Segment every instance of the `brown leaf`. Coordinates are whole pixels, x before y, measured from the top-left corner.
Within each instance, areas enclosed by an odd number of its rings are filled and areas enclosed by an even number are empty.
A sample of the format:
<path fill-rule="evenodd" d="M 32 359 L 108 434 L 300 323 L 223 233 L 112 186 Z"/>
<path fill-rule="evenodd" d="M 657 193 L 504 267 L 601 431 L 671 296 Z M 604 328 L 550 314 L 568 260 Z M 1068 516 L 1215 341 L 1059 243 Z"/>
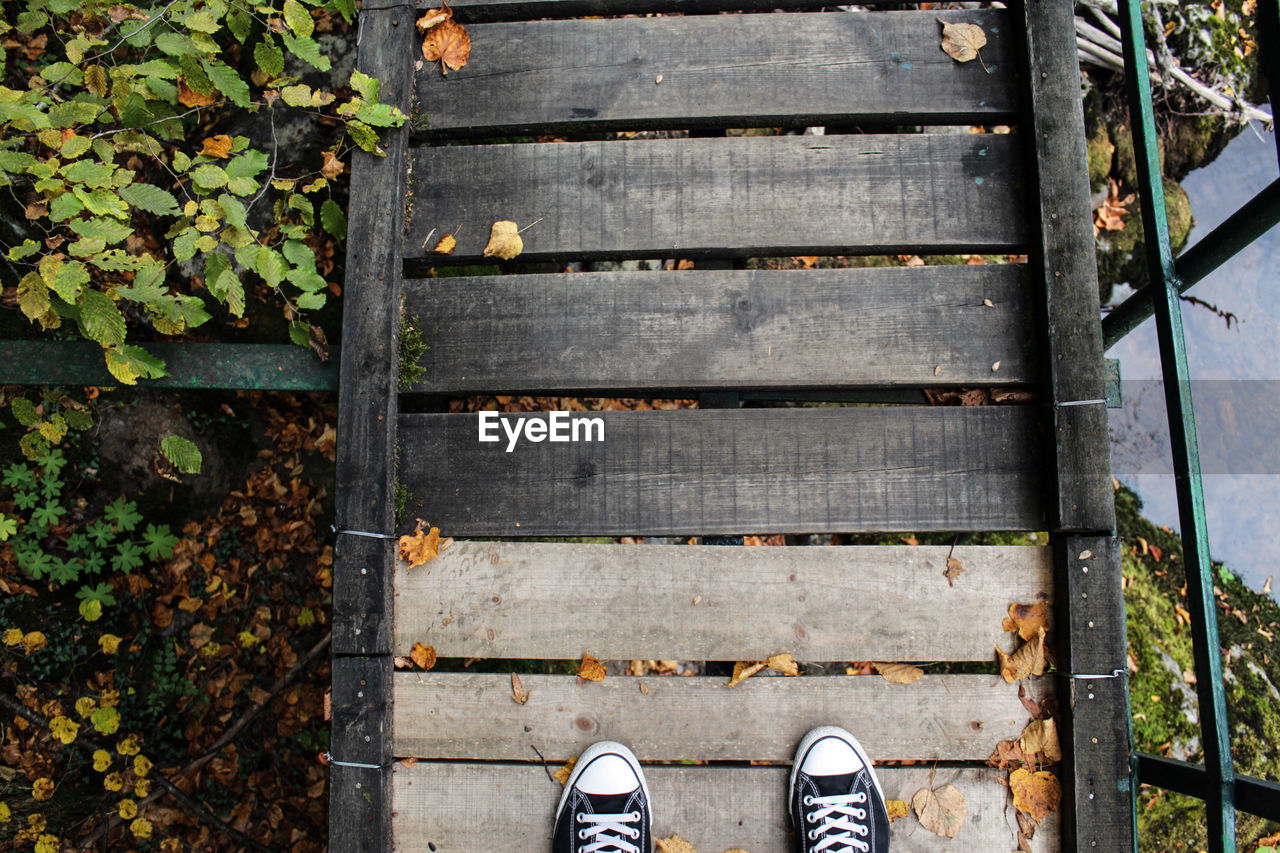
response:
<path fill-rule="evenodd" d="M 606 676 L 606 670 L 599 660 L 588 654 L 584 654 L 576 674 L 580 677 L 590 681 L 597 682 L 603 680 Z"/>
<path fill-rule="evenodd" d="M 978 51 L 987 44 L 986 34 L 980 26 L 969 23 L 950 23 L 939 20 L 943 25 L 941 46 L 946 53 L 958 62 L 969 62 L 978 56 Z"/>
<path fill-rule="evenodd" d="M 503 220 L 495 222 L 492 226 L 490 239 L 482 253 L 484 257 L 495 256 L 502 259 L 510 259 L 515 257 L 523 251 L 523 242 L 520 236 L 517 223 Z"/>
<path fill-rule="evenodd" d="M 323 162 L 321 173 L 326 179 L 333 180 L 340 176 L 345 171 L 345 166 L 342 160 L 332 151 L 327 150 L 322 152 Z"/>
<path fill-rule="evenodd" d="M 1045 629 L 1040 627 L 1036 635 L 1017 649 L 1013 655 L 1009 655 L 996 648 L 1000 664 L 1002 677 L 1009 683 L 1032 676 L 1042 675 L 1046 665 L 1044 645 Z"/>
<path fill-rule="evenodd" d="M 401 656 L 396 656 L 393 658 L 394 668 L 401 669 L 410 668 L 413 666 L 413 662 L 409 657 Z"/>
<path fill-rule="evenodd" d="M 225 134 L 220 134 L 203 139 L 202 148 L 199 153 L 221 159 L 225 158 L 229 155 L 232 145 L 232 140 L 230 136 Z"/>
<path fill-rule="evenodd" d="M 411 660 L 420 668 L 424 670 L 429 670 L 435 665 L 436 659 L 436 653 L 433 646 L 426 646 L 420 642 L 415 642 L 411 650 L 410 655 Z"/>
<path fill-rule="evenodd" d="M 960 561 L 949 555 L 946 560 L 946 568 L 942 574 L 947 578 L 949 586 L 954 586 L 954 581 L 959 575 L 965 571 Z"/>
<path fill-rule="evenodd" d="M 766 662 L 766 666 L 786 676 L 799 676 L 799 670 L 798 665 L 791 654 L 784 653 L 770 656 Z"/>
<path fill-rule="evenodd" d="M 1047 630 L 1049 612 L 1047 606 L 1041 603 L 1033 604 L 1024 604 L 1017 603 L 1010 605 L 1008 611 L 1009 615 L 1003 621 L 1002 626 L 1004 631 L 1009 632 L 1017 631 L 1022 640 L 1027 641 L 1034 637 L 1042 627 Z"/>
<path fill-rule="evenodd" d="M 456 240 L 454 236 L 450 234 L 445 234 L 431 251 L 442 254 L 452 254 L 456 247 Z"/>
<path fill-rule="evenodd" d="M 1015 811 L 1015 814 L 1020 834 L 1026 837 L 1027 841 L 1033 839 L 1037 828 L 1036 822 L 1022 812 Z"/>
<path fill-rule="evenodd" d="M 1017 810 L 1025 813 L 1038 822 L 1047 814 L 1057 809 L 1061 796 L 1061 786 L 1056 777 L 1048 771 L 1032 772 L 1024 768 L 1018 768 L 1011 773 L 1009 783 L 1014 805 Z"/>
<path fill-rule="evenodd" d="M 210 95 L 204 95 L 196 92 L 187 86 L 184 78 L 179 77 L 179 90 L 178 94 L 179 100 L 184 106 L 191 107 L 205 106 L 213 104 L 216 100 L 214 96 Z"/>
<path fill-rule="evenodd" d="M 678 835 L 672 835 L 671 837 L 663 839 L 656 839 L 656 853 L 697 853 L 697 850 L 690 844 Z"/>
<path fill-rule="evenodd" d="M 575 758 L 570 760 L 552 775 L 563 786 L 567 785 L 567 782 L 579 758 Z"/>
<path fill-rule="evenodd" d="M 1052 718 L 1044 720 L 1033 720 L 1025 727 L 1019 741 L 1022 751 L 1028 756 L 1042 755 L 1044 761 L 1048 763 L 1055 763 L 1061 761 L 1062 755 L 1055 722 Z"/>
<path fill-rule="evenodd" d="M 446 5 L 439 9 L 431 9 L 426 11 L 415 23 L 416 28 L 422 33 L 434 26 L 444 21 L 452 18 L 453 10 Z"/>
<path fill-rule="evenodd" d="M 438 60 L 442 62 L 442 73 L 447 74 L 447 70 L 458 70 L 467 64 L 471 50 L 471 40 L 465 27 L 455 21 L 450 17 L 436 24 L 427 30 L 422 46 L 422 52 L 425 59 L 433 62 Z"/>
<path fill-rule="evenodd" d="M 271 699 L 271 694 L 266 690 L 258 686 L 253 686 L 249 692 L 249 697 L 253 703 L 260 706 L 265 704 Z"/>
<path fill-rule="evenodd" d="M 967 808 L 962 794 L 950 784 L 938 789 L 921 788 L 913 797 L 911 803 L 922 826 L 926 829 L 940 836 L 954 838 L 961 827 L 967 815 Z"/>
<path fill-rule="evenodd" d="M 419 566 L 438 556 L 439 534 L 439 528 L 432 527 L 428 533 L 424 533 L 420 527 L 414 533 L 400 537 L 399 542 L 399 551 L 400 557 L 408 562 L 410 569 Z"/>
<path fill-rule="evenodd" d="M 727 686 L 731 688 L 758 672 L 765 668 L 766 662 L 756 662 L 740 661 L 735 663 L 731 679 Z"/>
<path fill-rule="evenodd" d="M 886 805 L 890 822 L 900 818 L 907 817 L 910 812 L 909 805 L 906 801 L 890 799 L 886 801 Z"/>
<path fill-rule="evenodd" d="M 322 328 L 314 324 L 310 324 L 308 330 L 308 342 L 311 348 L 321 362 L 327 362 L 329 358 L 329 348 L 326 336 Z"/>
<path fill-rule="evenodd" d="M 526 704 L 530 696 L 530 691 L 525 689 L 518 675 L 513 671 L 510 676 L 512 692 L 512 698 L 515 703 L 521 705 Z"/>
<path fill-rule="evenodd" d="M 1011 769 L 1020 767 L 1029 762 L 1027 755 L 1023 752 L 1019 740 L 1001 740 L 997 745 L 995 749 L 987 761 L 988 765 L 1002 769 Z"/>
<path fill-rule="evenodd" d="M 873 668 L 887 681 L 900 684 L 909 684 L 921 678 L 924 674 L 922 669 L 908 664 L 889 662 L 873 662 Z"/>

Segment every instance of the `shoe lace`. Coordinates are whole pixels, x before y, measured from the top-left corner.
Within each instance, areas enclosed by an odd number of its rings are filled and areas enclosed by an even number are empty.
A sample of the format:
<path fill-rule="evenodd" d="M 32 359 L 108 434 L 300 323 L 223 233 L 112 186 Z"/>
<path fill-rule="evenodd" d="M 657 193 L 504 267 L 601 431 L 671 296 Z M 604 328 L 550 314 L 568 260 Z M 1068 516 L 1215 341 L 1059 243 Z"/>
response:
<path fill-rule="evenodd" d="M 595 839 L 592 843 L 580 848 L 580 853 L 640 853 L 640 848 L 636 845 L 628 842 L 623 838 L 638 839 L 641 834 L 640 828 L 628 828 L 627 824 L 638 824 L 641 818 L 639 811 L 617 814 L 591 814 L 580 812 L 575 815 L 579 824 L 595 824 L 583 827 L 577 832 L 580 840 Z"/>
<path fill-rule="evenodd" d="M 866 792 L 820 797 L 804 796 L 804 806 L 820 806 L 805 815 L 806 822 L 815 825 L 808 832 L 808 839 L 819 842 L 813 849 L 815 853 L 831 848 L 831 853 L 868 853 L 870 846 L 864 839 L 870 834 L 866 809 L 853 807 L 855 803 L 865 804 L 867 799 Z"/>

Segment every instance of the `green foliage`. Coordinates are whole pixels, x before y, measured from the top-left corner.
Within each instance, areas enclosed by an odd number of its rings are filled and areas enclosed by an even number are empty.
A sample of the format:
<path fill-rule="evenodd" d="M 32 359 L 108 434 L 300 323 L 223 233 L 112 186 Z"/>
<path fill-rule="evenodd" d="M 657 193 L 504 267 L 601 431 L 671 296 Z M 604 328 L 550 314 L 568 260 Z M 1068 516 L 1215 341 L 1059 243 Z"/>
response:
<path fill-rule="evenodd" d="M 340 240 L 345 238 L 346 220 L 317 164 L 288 164 L 287 153 L 254 151 L 247 136 L 199 138 L 211 112 L 227 107 L 249 111 L 298 109 L 334 117 L 345 129 L 349 144 L 380 155 L 378 129 L 402 125 L 406 116 L 378 99 L 378 80 L 353 72 L 350 97 L 313 89 L 286 74 L 286 53 L 323 72 L 331 66 L 314 37 L 318 7 L 354 18 L 352 0 L 269 2 L 179 0 L 138 10 L 101 1 L 27 0 L 15 4 L 13 24 L 0 23 L 6 38 L 0 57 L 0 184 L 24 203 L 33 238 L 0 249 L 22 273 L 15 294 L 18 307 L 30 322 L 49 332 L 69 325 L 103 347 L 106 366 L 125 385 L 164 375 L 164 363 L 128 342 L 130 323 L 140 323 L 163 335 L 180 335 L 209 321 L 208 298 L 236 317 L 244 316 L 246 276 L 261 279 L 281 299 L 287 320 L 306 325 L 305 312 L 323 307 L 329 290 L 314 253 L 296 249 L 322 240 L 319 228 Z M 193 293 L 172 262 L 203 260 L 203 292 Z M 125 243 L 143 218 L 163 244 L 155 249 Z M 247 214 L 260 200 L 276 219 L 266 232 L 250 227 Z M 64 426 L 45 418 L 40 430 L 48 442 Z M 21 450 L 30 457 L 47 449 L 30 437 Z M 13 412 L 26 427 L 31 412 Z"/>
<path fill-rule="evenodd" d="M 164 438 L 161 443 L 161 451 L 164 456 L 180 473 L 189 474 L 199 474 L 202 466 L 202 455 L 195 443 L 183 437 L 176 435 L 171 435 Z"/>
<path fill-rule="evenodd" d="M 398 386 L 401 391 L 407 391 L 423 377 L 424 369 L 418 362 L 428 348 L 419 327 L 417 318 L 410 313 L 402 310 L 398 341 L 398 355 L 399 367 Z"/>

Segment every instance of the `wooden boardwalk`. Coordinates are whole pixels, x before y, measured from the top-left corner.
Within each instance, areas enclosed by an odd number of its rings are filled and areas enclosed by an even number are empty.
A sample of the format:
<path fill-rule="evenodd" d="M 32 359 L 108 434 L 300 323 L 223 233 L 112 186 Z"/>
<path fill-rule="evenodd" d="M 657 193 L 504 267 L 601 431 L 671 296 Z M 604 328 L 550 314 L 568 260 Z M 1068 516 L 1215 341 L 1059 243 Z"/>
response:
<path fill-rule="evenodd" d="M 624 740 L 645 763 L 655 803 L 655 838 L 679 834 L 701 852 L 790 850 L 783 800 L 789 759 L 802 733 L 819 724 L 843 724 L 866 745 L 890 799 L 951 783 L 964 794 L 969 814 L 954 840 L 929 833 L 912 814 L 893 823 L 894 851 L 1013 851 L 1020 842 L 1006 771 L 986 764 L 999 741 L 1017 738 L 1031 718 L 1025 703 L 1055 697 L 1063 757 L 1049 766 L 1064 794 L 1028 843 L 1031 851 L 1125 851 L 1131 844 L 1124 622 L 1112 505 L 1097 292 L 1071 3 L 1039 0 L 977 11 L 827 11 L 791 0 L 461 0 L 453 5 L 473 39 L 470 63 L 446 75 L 420 58 L 414 8 L 388 3 L 363 10 L 358 62 L 415 121 L 389 136 L 385 159 L 358 155 L 354 167 L 343 341 L 335 571 L 331 850 L 460 853 L 547 850 L 559 787 L 545 773 L 597 739 Z M 447 413 L 440 401 L 478 394 L 696 397 L 699 409 L 604 412 L 603 441 L 479 442 L 477 414 Z M 1050 545 L 957 546 L 964 574 L 948 582 L 948 547 L 633 545 L 519 540 L 542 537 L 928 532 L 1048 531 Z M 608 660 L 744 661 L 790 652 L 808 671 L 802 678 L 756 676 L 730 690 L 724 677 L 523 675 L 528 703 L 511 700 L 511 660 L 575 661 L 586 653 Z M 1054 670 L 1010 685 L 988 665 L 1017 641 L 1000 623 L 1012 603 L 1052 605 Z M 1025 254 L 1020 263 L 790 270 L 748 268 L 751 257 L 902 254 Z M 526 224 L 523 253 L 499 275 L 449 277 L 444 267 L 480 263 L 493 221 Z M 416 570 L 396 560 L 395 539 L 417 516 L 459 541 Z M 428 347 L 416 382 L 400 387 L 396 345 L 402 309 L 416 316 Z M 906 684 L 845 672 L 845 661 L 968 664 Z M 989 38 L 980 62 L 957 63 L 940 49 L 941 22 L 979 24 Z M 926 406 L 922 389 L 1014 388 L 1018 405 Z M 693 258 L 693 270 L 551 273 L 572 261 Z M 420 640 L 445 659 L 483 662 L 422 672 L 392 668 Z M 740 405 L 762 391 L 775 398 L 895 403 L 798 407 Z M 725 136 L 726 128 L 827 126 L 828 135 Z M 428 250 L 443 233 L 458 231 L 457 251 L 447 259 Z M 396 488 L 409 496 L 407 521 L 395 519 Z M 617 131 L 689 130 L 652 139 Z"/>

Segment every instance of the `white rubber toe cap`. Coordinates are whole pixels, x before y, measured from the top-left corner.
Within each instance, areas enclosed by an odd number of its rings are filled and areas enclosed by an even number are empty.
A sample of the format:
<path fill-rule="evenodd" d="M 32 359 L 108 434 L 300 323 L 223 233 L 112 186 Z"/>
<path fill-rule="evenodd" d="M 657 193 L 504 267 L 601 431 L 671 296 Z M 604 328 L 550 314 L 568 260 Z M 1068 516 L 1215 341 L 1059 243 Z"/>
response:
<path fill-rule="evenodd" d="M 841 738 L 829 736 L 817 741 L 809 750 L 801 766 L 801 771 L 810 776 L 828 776 L 855 773 L 864 766 L 862 760 L 852 746 Z"/>
<path fill-rule="evenodd" d="M 584 793 L 598 795 L 610 795 L 628 793 L 641 787 L 641 782 L 627 760 L 620 755 L 606 754 L 596 758 L 585 768 L 576 781 L 576 787 Z"/>

